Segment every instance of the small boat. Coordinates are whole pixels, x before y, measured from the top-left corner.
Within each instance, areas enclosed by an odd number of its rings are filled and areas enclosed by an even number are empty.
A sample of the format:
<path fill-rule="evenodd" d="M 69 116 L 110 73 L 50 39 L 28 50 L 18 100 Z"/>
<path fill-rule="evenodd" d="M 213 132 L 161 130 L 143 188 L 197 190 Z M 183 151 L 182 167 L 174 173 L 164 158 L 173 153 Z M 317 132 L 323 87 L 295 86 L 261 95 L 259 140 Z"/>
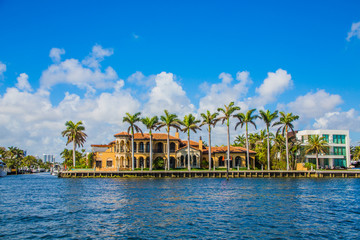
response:
<path fill-rule="evenodd" d="M 39 173 L 41 171 L 37 168 L 34 168 L 30 170 L 32 171 L 30 172 L 35 173 Z"/>
<path fill-rule="evenodd" d="M 58 176 L 61 169 L 61 166 L 59 164 L 55 164 L 54 167 L 51 168 L 51 175 L 56 176 Z"/>
<path fill-rule="evenodd" d="M 3 177 L 7 176 L 7 171 L 5 170 L 6 166 L 6 164 L 2 161 L 0 159 L 0 177 Z"/>

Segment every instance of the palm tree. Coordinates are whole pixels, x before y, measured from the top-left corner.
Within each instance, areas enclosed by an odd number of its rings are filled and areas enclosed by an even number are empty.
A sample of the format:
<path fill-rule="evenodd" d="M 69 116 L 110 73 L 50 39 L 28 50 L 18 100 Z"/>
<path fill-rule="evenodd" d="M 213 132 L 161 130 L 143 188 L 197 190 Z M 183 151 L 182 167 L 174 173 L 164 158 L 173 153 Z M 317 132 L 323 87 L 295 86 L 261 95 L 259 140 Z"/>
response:
<path fill-rule="evenodd" d="M 314 136 L 309 136 L 307 145 L 306 146 L 306 154 L 310 153 L 315 153 L 316 157 L 316 166 L 317 170 L 319 168 L 318 159 L 318 154 L 321 153 L 325 154 L 328 153 L 328 144 L 324 137 L 320 137 L 319 135 L 312 135 Z"/>
<path fill-rule="evenodd" d="M 287 166 L 287 170 L 289 170 L 289 162 L 288 143 L 288 132 L 289 128 L 294 133 L 293 127 L 294 129 L 294 127 L 292 123 L 296 120 L 299 119 L 299 116 L 295 115 L 291 114 L 293 113 L 288 113 L 280 112 L 281 118 L 280 116 L 280 121 L 277 122 L 272 125 L 275 126 L 280 125 L 277 132 L 281 131 L 282 128 L 282 133 L 284 137 L 285 134 L 286 142 L 285 140 L 286 148 L 286 154 Z"/>
<path fill-rule="evenodd" d="M 192 131 L 196 133 L 196 130 L 201 130 L 201 128 L 196 124 L 200 123 L 200 120 L 196 120 L 195 116 L 194 116 L 191 114 L 187 115 L 185 115 L 184 118 L 183 122 L 181 123 L 184 127 L 185 128 L 181 129 L 184 133 L 187 132 L 188 138 L 188 144 L 187 148 L 188 156 L 188 170 L 191 171 L 190 158 L 190 131 Z"/>
<path fill-rule="evenodd" d="M 142 113 L 138 112 L 133 115 L 126 113 L 126 116 L 123 117 L 123 122 L 125 122 L 129 124 L 130 125 L 127 131 L 129 133 L 131 130 L 132 139 L 131 137 L 132 160 L 132 172 L 134 169 L 134 164 L 135 166 L 134 157 L 134 128 L 136 132 L 141 132 L 142 136 L 143 134 L 143 133 L 141 129 L 135 123 L 142 121 L 140 120 L 142 119 L 138 116 Z"/>
<path fill-rule="evenodd" d="M 260 110 L 259 113 L 260 113 L 260 117 L 266 125 L 267 135 L 267 158 L 268 170 L 270 170 L 270 150 L 269 129 L 271 125 L 271 122 L 275 120 L 278 116 L 278 111 L 276 111 L 272 113 L 268 110 L 266 112 L 262 110 Z"/>
<path fill-rule="evenodd" d="M 201 113 L 201 118 L 202 116 L 203 120 L 200 126 L 200 127 L 206 124 L 207 126 L 208 124 L 209 142 L 209 147 L 208 151 L 209 159 L 209 170 L 211 170 L 211 126 L 215 127 L 216 124 L 218 120 L 217 119 L 218 113 L 215 113 L 211 114 L 209 110 L 205 113 Z"/>
<path fill-rule="evenodd" d="M 227 179 L 228 177 L 229 168 L 230 158 L 230 119 L 232 115 L 233 117 L 234 112 L 240 110 L 240 107 L 236 106 L 234 106 L 234 102 L 230 102 L 228 106 L 224 105 L 224 108 L 218 108 L 217 111 L 221 113 L 222 113 L 223 116 L 220 117 L 216 120 L 220 121 L 221 120 L 223 125 L 226 120 L 227 130 Z"/>
<path fill-rule="evenodd" d="M 236 137 L 234 141 L 234 144 L 235 146 L 246 147 L 246 139 L 245 134 L 243 134 L 236 136 Z"/>
<path fill-rule="evenodd" d="M 144 125 L 145 125 L 148 130 L 149 128 L 150 142 L 150 163 L 149 170 L 152 171 L 153 160 L 152 145 L 152 131 L 153 129 L 154 131 L 158 124 L 158 118 L 157 116 L 151 117 L 153 118 L 146 117 L 141 120 Z"/>
<path fill-rule="evenodd" d="M 165 164 L 165 171 L 166 169 L 170 170 L 170 145 L 169 141 L 170 135 L 170 128 L 172 127 L 178 130 L 180 130 L 181 121 L 178 118 L 176 114 L 171 114 L 166 110 L 164 110 L 165 115 L 160 116 L 161 122 L 159 122 L 158 127 L 155 129 L 157 130 L 161 128 L 166 127 L 167 135 L 167 164 Z"/>
<path fill-rule="evenodd" d="M 352 160 L 356 161 L 360 160 L 360 146 L 352 146 L 350 150 L 351 151 L 352 159 Z"/>
<path fill-rule="evenodd" d="M 87 135 L 84 133 L 85 129 L 85 127 L 83 125 L 82 121 L 80 121 L 75 124 L 71 121 L 67 121 L 65 124 L 66 128 L 62 133 L 63 138 L 65 136 L 67 137 L 67 141 L 66 145 L 67 145 L 72 142 L 73 142 L 73 165 L 75 168 L 75 155 L 76 147 L 79 146 L 77 147 L 83 146 L 86 140 Z"/>
<path fill-rule="evenodd" d="M 13 168 L 17 169 L 16 170 L 16 174 L 18 173 L 18 169 L 21 164 L 22 160 L 24 156 L 24 151 L 16 147 L 12 147 L 14 146 L 10 147 L 9 147 L 6 153 L 7 161 L 6 163 L 10 169 Z"/>
<path fill-rule="evenodd" d="M 236 124 L 235 129 L 236 130 L 239 125 L 242 127 L 245 125 L 246 129 L 245 136 L 246 136 L 246 140 L 247 158 L 247 165 L 248 171 L 250 168 L 249 157 L 249 153 L 248 134 L 248 125 L 249 123 L 253 125 L 255 128 L 256 130 L 256 125 L 254 121 L 254 120 L 259 117 L 256 115 L 251 115 L 257 110 L 255 109 L 250 109 L 252 110 L 248 110 L 245 114 L 243 113 L 236 114 L 234 117 L 235 117 L 240 121 Z M 253 167 L 255 170 L 255 159 L 254 161 Z"/>

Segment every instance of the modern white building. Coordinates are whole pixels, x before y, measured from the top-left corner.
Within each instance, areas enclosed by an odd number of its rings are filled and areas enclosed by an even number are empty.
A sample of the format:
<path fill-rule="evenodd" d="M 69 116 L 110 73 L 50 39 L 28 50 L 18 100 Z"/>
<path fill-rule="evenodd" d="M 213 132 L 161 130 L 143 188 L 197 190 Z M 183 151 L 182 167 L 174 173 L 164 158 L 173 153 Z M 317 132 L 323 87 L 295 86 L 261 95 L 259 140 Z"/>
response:
<path fill-rule="evenodd" d="M 319 164 L 321 168 L 329 168 L 331 169 L 339 167 L 350 167 L 350 145 L 349 130 L 303 130 L 297 132 L 296 135 L 297 139 L 303 143 L 301 144 L 305 147 L 308 142 L 308 137 L 314 135 L 318 135 L 322 137 L 327 141 L 329 146 L 329 150 L 328 154 L 319 154 L 318 159 L 319 157 Z M 316 158 L 315 154 L 311 155 L 305 155 L 306 162 L 310 162 L 316 164 Z"/>

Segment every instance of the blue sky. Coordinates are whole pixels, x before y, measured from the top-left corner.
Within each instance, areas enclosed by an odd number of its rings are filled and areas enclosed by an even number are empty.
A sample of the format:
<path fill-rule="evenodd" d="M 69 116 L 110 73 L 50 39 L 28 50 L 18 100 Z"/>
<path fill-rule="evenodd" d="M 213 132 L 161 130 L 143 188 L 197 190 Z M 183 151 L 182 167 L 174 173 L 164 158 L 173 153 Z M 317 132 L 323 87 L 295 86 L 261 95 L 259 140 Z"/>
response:
<path fill-rule="evenodd" d="M 296 125 L 297 129 L 312 128 L 327 128 L 350 129 L 353 143 L 360 141 L 360 126 L 358 93 L 360 74 L 360 23 L 360 1 L 329 1 L 323 2 L 303 1 L 181 1 L 0 1 L 0 20 L 2 24 L 0 42 L 0 63 L 6 66 L 6 71 L 0 69 L 0 101 L 2 121 L 0 146 L 18 145 L 39 154 L 44 151 L 57 153 L 64 145 L 58 133 L 67 118 L 86 121 L 89 134 L 89 144 L 110 141 L 113 133 L 126 129 L 120 120 L 125 111 L 141 111 L 147 114 L 158 114 L 158 109 L 167 108 L 173 109 L 181 116 L 189 112 L 198 113 L 205 109 L 215 107 L 206 100 L 216 99 L 220 106 L 232 97 L 245 110 L 251 107 L 292 111 L 303 119 Z M 69 69 L 83 73 L 89 73 L 88 77 L 67 76 Z M 162 99 L 157 99 L 157 92 L 167 91 L 168 95 Z M 53 53 L 53 60 L 49 56 L 51 49 L 58 49 L 62 54 Z M 222 133 L 219 127 L 218 144 L 222 143 Z M 243 79 L 235 79 L 238 72 L 243 72 Z M 185 106 L 173 107 L 177 100 Z M 41 132 L 47 132 L 48 138 L 42 136 Z M 45 150 L 36 147 L 40 142 Z M 274 73 L 274 78 L 269 77 L 268 73 Z M 111 108 L 101 107 L 110 103 Z M 23 104 L 24 99 L 32 103 Z M 34 119 L 33 114 L 41 115 Z M 69 68 L 63 66 L 70 63 Z M 169 86 L 175 87 L 168 91 Z M 56 72 L 49 71 L 56 68 Z"/>

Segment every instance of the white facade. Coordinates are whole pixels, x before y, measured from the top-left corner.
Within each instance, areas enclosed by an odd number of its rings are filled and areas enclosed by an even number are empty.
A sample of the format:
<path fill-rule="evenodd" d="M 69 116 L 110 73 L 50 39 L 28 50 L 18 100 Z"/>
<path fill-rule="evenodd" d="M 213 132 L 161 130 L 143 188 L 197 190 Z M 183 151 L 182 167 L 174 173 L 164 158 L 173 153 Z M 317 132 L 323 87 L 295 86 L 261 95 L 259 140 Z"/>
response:
<path fill-rule="evenodd" d="M 304 130 L 302 131 L 298 131 L 296 134 L 297 139 L 302 142 L 302 145 L 305 146 L 308 141 L 309 135 L 318 135 L 324 138 L 328 143 L 329 147 L 329 154 L 322 154 L 318 155 L 320 167 L 325 168 L 334 168 L 343 166 L 344 167 L 350 167 L 350 145 L 349 130 Z M 305 155 L 306 161 L 316 159 L 316 155 Z"/>

